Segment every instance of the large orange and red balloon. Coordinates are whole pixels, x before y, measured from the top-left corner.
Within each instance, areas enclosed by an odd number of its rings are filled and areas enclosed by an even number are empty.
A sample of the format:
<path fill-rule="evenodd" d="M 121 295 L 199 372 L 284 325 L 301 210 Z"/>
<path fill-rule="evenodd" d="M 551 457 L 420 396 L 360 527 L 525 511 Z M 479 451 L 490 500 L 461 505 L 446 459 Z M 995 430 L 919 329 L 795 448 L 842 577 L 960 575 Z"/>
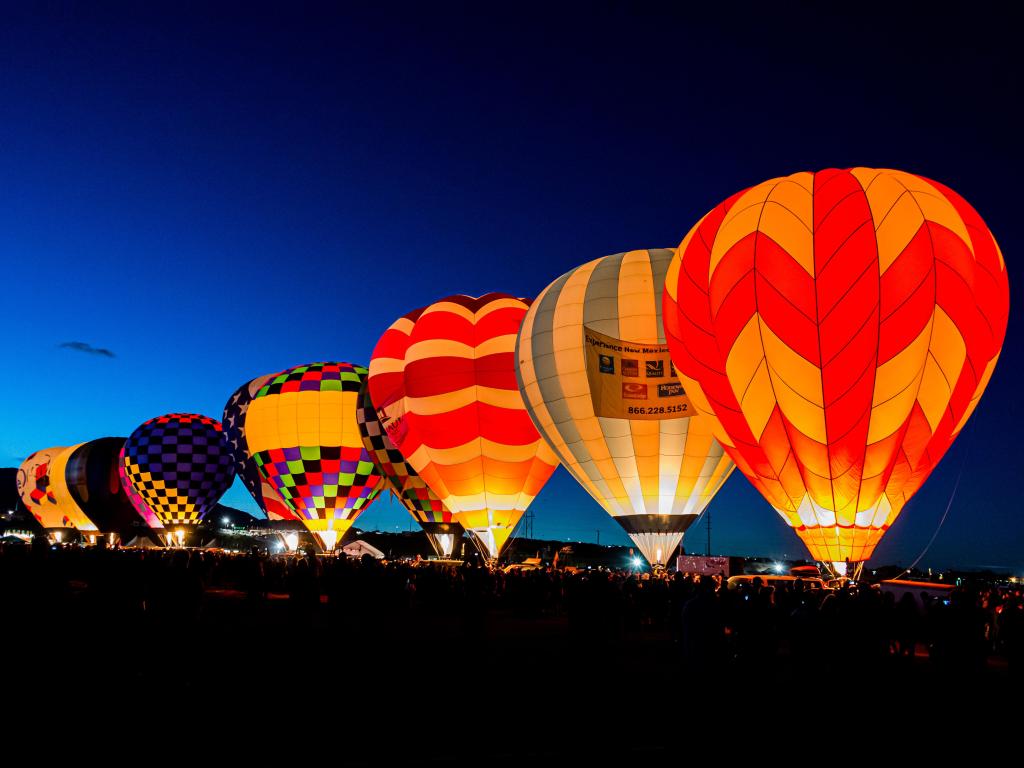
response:
<path fill-rule="evenodd" d="M 496 558 L 520 518 L 557 466 L 557 458 L 533 425 L 517 386 L 514 352 L 517 332 L 530 303 L 505 294 L 488 294 L 482 297 L 452 296 L 400 318 L 384 333 L 373 353 L 369 370 L 369 392 L 388 436 L 407 461 L 489 558 Z"/>
<path fill-rule="evenodd" d="M 695 407 L 715 418 L 715 434 L 740 469 L 802 539 L 815 559 L 840 563 L 868 560 L 877 543 L 962 430 L 992 375 L 1004 338 L 1008 314 L 1008 282 L 1003 256 L 981 217 L 963 198 L 942 184 L 901 171 L 855 168 L 796 174 L 764 182 L 730 197 L 699 221 L 681 243 L 666 280 L 663 317 L 674 364 Z"/>

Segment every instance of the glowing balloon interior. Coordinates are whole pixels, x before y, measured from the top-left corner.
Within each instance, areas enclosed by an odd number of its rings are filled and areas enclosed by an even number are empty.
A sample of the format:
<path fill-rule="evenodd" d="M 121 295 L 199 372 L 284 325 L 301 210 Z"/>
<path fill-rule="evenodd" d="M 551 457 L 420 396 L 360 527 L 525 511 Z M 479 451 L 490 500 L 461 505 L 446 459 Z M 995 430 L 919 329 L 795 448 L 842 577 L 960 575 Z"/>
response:
<path fill-rule="evenodd" d="M 731 196 L 696 224 L 680 245 L 666 280 L 664 317 L 673 359 L 694 406 L 714 420 L 716 435 L 740 469 L 802 539 L 815 559 L 833 562 L 864 561 L 964 427 L 991 376 L 1002 345 L 1008 317 L 1008 284 L 1005 263 L 993 237 L 973 207 L 944 185 L 901 171 L 858 168 L 797 174 L 768 181 Z"/>
<path fill-rule="evenodd" d="M 198 524 L 215 505 L 233 481 L 233 462 L 219 422 L 203 415 L 177 413 L 150 419 L 135 430 L 126 442 L 122 454 L 123 477 L 145 505 L 165 526 Z"/>
<path fill-rule="evenodd" d="M 478 298 L 453 296 L 402 317 L 387 330 L 375 348 L 370 365 L 369 392 L 390 440 L 488 558 L 496 558 L 522 515 L 556 467 L 557 459 L 531 422 L 516 384 L 514 354 L 515 336 L 528 307 L 527 301 L 503 294 L 491 294 Z"/>
<path fill-rule="evenodd" d="M 234 459 L 236 473 L 260 508 L 270 520 L 296 519 L 294 512 L 283 500 L 271 483 L 262 477 L 256 462 L 249 450 L 245 435 L 245 425 L 248 409 L 256 394 L 273 375 L 264 375 L 256 378 L 238 388 L 231 396 L 225 406 L 222 423 L 224 434 Z"/>
<path fill-rule="evenodd" d="M 661 294 L 673 251 L 665 249 L 631 251 L 597 259 L 564 274 L 544 290 L 528 311 L 519 334 L 516 357 L 519 386 L 534 424 L 572 475 L 625 530 L 653 567 L 664 566 L 686 531 L 711 500 L 734 467 L 712 435 L 712 421 L 695 415 L 684 389 L 672 370 L 661 317 Z"/>
<path fill-rule="evenodd" d="M 49 529 L 62 528 L 72 528 L 86 532 L 98 532 L 98 528 L 86 515 L 73 498 L 67 484 L 66 468 L 69 457 L 80 445 L 68 447 L 55 447 L 34 452 L 20 466 L 17 476 L 18 491 L 22 501 L 42 527 Z"/>
<path fill-rule="evenodd" d="M 288 369 L 266 380 L 249 405 L 245 422 L 245 437 L 249 453 L 253 456 L 263 479 L 271 484 L 286 505 L 322 542 L 327 550 L 331 550 L 356 519 L 375 499 L 383 486 L 381 475 L 363 445 L 356 420 L 357 398 L 367 368 L 348 363 L 319 362 Z"/>
<path fill-rule="evenodd" d="M 446 558 L 451 557 L 455 542 L 462 534 L 461 526 L 454 521 L 451 513 L 404 458 L 399 450 L 391 441 L 380 422 L 377 412 L 369 395 L 368 384 L 364 382 L 360 391 L 356 417 L 364 447 L 373 459 L 392 492 L 420 525 L 437 555 Z"/>

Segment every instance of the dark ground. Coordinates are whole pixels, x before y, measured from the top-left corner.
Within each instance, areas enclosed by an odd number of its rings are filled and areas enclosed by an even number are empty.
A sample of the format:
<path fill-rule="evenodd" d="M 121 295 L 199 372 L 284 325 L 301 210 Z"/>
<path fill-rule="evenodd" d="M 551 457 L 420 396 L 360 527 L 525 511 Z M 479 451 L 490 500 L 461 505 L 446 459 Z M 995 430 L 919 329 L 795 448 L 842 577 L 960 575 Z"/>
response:
<path fill-rule="evenodd" d="M 389 765 L 416 762 L 493 765 L 664 762 L 697 751 L 749 748 L 755 745 L 729 734 L 767 734 L 771 740 L 824 738 L 826 743 L 852 725 L 910 731 L 926 741 L 942 723 L 963 722 L 965 707 L 991 709 L 1021 693 L 1001 656 L 972 671 L 937 669 L 922 643 L 913 657 L 842 658 L 840 641 L 817 656 L 821 667 L 798 663 L 783 640 L 775 656 L 687 664 L 671 622 L 640 613 L 570 608 L 572 604 L 473 598 L 469 588 L 458 601 L 430 597 L 429 580 L 414 599 L 385 585 L 386 570 L 346 569 L 342 581 L 321 576 L 324 594 L 317 600 L 289 581 L 291 593 L 248 591 L 249 583 L 208 585 L 183 579 L 173 596 L 152 585 L 151 576 L 105 585 L 103 570 L 90 571 L 91 582 L 54 576 L 18 583 L 29 571 L 5 568 L 2 648 L 5 733 L 47 748 L 96 746 L 108 754 L 227 755 L 241 760 L 302 759 L 326 755 L 339 764 Z"/>

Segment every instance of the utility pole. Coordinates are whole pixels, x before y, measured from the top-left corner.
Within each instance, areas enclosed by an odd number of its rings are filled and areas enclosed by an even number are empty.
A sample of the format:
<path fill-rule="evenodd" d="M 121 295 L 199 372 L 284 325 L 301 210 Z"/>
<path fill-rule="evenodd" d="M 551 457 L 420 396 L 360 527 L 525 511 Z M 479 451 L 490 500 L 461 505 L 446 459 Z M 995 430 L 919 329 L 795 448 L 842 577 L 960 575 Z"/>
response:
<path fill-rule="evenodd" d="M 596 533 L 597 540 L 596 544 L 600 545 L 600 529 L 595 529 Z"/>
<path fill-rule="evenodd" d="M 707 535 L 706 552 L 706 556 L 711 557 L 711 512 L 709 508 L 706 512 L 707 522 L 706 521 Z"/>

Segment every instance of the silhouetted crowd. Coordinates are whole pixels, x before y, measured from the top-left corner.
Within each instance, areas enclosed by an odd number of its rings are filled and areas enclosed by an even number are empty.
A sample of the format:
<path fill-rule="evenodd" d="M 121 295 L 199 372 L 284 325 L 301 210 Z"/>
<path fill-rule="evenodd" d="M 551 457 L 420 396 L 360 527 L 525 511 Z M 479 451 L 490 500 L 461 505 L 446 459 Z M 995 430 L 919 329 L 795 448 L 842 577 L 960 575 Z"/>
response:
<path fill-rule="evenodd" d="M 472 564 L 459 567 L 297 554 L 286 555 L 242 554 L 197 550 L 127 550 L 49 546 L 40 539 L 31 546 L 0 547 L 0 611 L 52 633 L 64 612 L 85 613 L 122 627 L 141 621 L 149 622 L 169 645 L 181 641 L 197 626 L 207 605 L 218 596 L 252 607 L 276 601 L 286 607 L 289 623 L 313 632 L 328 627 L 373 641 L 374 633 L 402 636 L 407 622 L 429 617 L 446 617 L 458 626 L 461 637 L 487 642 L 493 616 L 502 615 L 507 627 L 562 621 L 575 648 L 596 651 L 618 647 L 626 638 L 646 635 L 668 637 L 676 649 L 675 658 L 691 675 L 712 680 L 725 673 L 753 676 L 777 672 L 782 663 L 788 676 L 815 676 L 841 669 L 847 674 L 879 665 L 924 664 L 949 673 L 968 674 L 1003 665 L 1018 676 L 1024 663 L 1024 598 L 1020 589 L 964 586 L 951 591 L 945 599 L 907 592 L 899 599 L 874 587 L 853 584 L 840 590 L 813 589 L 806 581 L 762 583 L 757 579 L 730 589 L 722 578 L 674 573 L 655 576 L 628 571 L 489 570 Z"/>

